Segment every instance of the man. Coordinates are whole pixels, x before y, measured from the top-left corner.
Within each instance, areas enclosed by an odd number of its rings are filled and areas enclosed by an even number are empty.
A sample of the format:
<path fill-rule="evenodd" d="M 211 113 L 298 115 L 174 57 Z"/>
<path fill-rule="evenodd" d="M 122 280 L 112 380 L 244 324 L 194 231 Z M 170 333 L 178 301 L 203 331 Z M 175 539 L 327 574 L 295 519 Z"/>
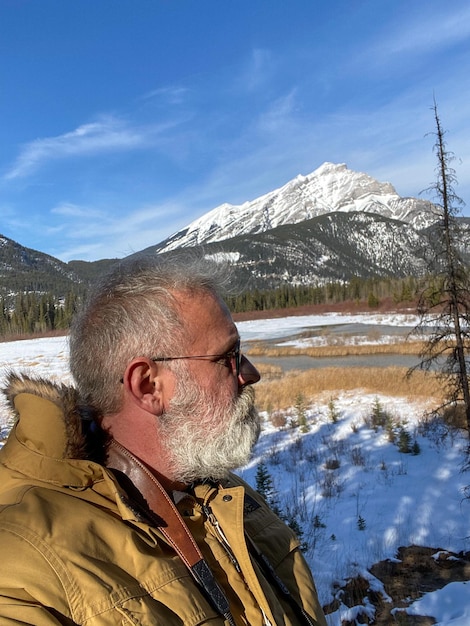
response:
<path fill-rule="evenodd" d="M 10 373 L 6 394 L 18 420 L 0 454 L 0 624 L 73 625 L 101 626 L 130 624 L 166 626 L 180 625 L 326 625 L 313 582 L 292 532 L 269 510 L 262 499 L 229 470 L 246 463 L 260 430 L 252 387 L 260 378 L 256 368 L 240 353 L 239 334 L 221 297 L 221 278 L 215 265 L 176 257 L 167 262 L 152 257 L 122 262 L 98 284 L 72 328 L 70 336 L 70 363 L 77 390 Z"/>

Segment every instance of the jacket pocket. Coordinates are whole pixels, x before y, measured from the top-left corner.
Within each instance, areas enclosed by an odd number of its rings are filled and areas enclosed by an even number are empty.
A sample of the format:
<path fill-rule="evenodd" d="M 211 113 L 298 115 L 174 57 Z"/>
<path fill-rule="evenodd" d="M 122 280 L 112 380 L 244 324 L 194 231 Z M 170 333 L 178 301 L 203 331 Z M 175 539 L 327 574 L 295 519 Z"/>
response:
<path fill-rule="evenodd" d="M 223 626 L 225 622 L 222 617 L 217 614 L 195 587 L 191 579 L 187 578 L 173 581 L 149 593 L 136 597 L 121 598 L 119 602 L 115 602 L 108 621 L 96 620 L 96 626 L 105 626 L 119 624 L 126 626 L 199 626 L 207 625 L 214 626 Z M 91 622 L 90 626 L 95 626 L 95 622 Z M 116 613 L 121 617 L 116 620 Z"/>

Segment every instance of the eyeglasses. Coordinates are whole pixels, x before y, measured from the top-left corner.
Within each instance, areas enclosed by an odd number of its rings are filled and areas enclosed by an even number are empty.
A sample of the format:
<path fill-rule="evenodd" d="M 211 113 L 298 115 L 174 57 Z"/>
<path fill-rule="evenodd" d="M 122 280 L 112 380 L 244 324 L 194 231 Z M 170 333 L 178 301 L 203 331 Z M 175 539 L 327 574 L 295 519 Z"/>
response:
<path fill-rule="evenodd" d="M 240 365 L 242 356 L 240 348 L 240 340 L 238 340 L 234 348 L 231 350 L 223 354 L 203 355 L 180 356 L 170 357 L 157 357 L 151 358 L 152 361 L 157 362 L 162 362 L 185 359 L 192 360 L 211 360 L 215 363 L 219 363 L 231 369 L 235 372 L 237 377 L 240 375 Z"/>

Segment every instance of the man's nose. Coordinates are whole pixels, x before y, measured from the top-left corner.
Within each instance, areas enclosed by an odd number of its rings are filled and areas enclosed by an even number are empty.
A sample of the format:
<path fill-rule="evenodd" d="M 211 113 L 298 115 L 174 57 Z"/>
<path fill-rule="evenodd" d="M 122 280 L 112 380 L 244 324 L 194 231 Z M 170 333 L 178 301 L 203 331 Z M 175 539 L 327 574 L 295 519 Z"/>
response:
<path fill-rule="evenodd" d="M 239 375 L 238 378 L 240 386 L 244 386 L 257 383 L 261 377 L 257 369 L 245 355 L 242 355 L 240 365 Z"/>

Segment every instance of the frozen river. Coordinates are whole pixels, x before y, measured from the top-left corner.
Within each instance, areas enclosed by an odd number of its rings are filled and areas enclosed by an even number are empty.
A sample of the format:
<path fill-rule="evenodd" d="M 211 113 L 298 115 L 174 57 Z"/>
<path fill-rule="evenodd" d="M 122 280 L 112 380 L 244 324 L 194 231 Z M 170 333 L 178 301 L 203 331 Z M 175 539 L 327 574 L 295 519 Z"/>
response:
<path fill-rule="evenodd" d="M 370 345 L 380 343 L 388 343 L 405 340 L 417 323 L 417 316 L 397 314 L 377 315 L 366 314 L 354 315 L 326 314 L 244 322 L 238 324 L 244 348 L 248 350 L 251 343 L 263 342 L 272 346 L 290 346 L 302 348 L 331 345 Z M 279 366 L 285 371 L 296 369 L 302 370 L 329 367 L 412 367 L 418 363 L 417 357 L 411 355 L 391 354 L 376 354 L 339 357 L 312 357 L 304 355 L 280 357 L 250 357 L 255 364 L 270 364 Z"/>
<path fill-rule="evenodd" d="M 298 356 L 276 357 L 249 357 L 256 367 L 257 364 L 268 364 L 281 367 L 283 371 L 316 369 L 330 367 L 371 367 L 375 368 L 392 367 L 404 367 L 408 368 L 412 367 L 418 363 L 417 357 L 410 355 L 377 354 L 375 355 L 363 355 L 340 357 L 312 357 L 300 355 Z"/>

